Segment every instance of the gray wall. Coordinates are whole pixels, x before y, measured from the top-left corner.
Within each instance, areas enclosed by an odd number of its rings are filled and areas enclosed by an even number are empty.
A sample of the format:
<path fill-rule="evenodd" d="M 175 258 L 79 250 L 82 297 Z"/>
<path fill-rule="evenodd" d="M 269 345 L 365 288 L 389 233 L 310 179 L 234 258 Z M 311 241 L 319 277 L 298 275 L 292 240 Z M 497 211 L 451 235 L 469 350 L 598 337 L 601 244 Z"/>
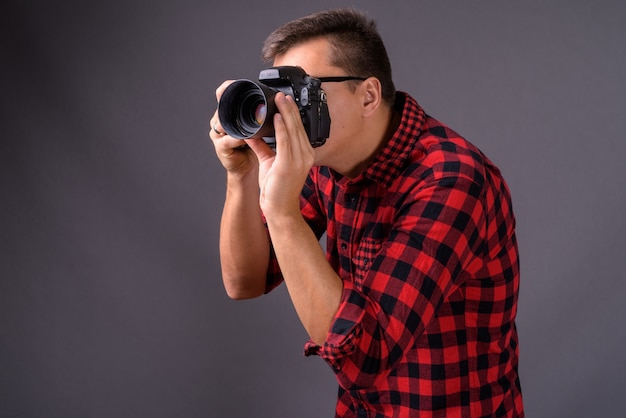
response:
<path fill-rule="evenodd" d="M 332 373 L 319 358 L 303 358 L 301 349 L 306 338 L 283 287 L 258 301 L 228 301 L 221 284 L 216 243 L 225 178 L 207 138 L 208 120 L 215 107 L 214 90 L 223 78 L 255 77 L 260 68 L 259 49 L 268 31 L 285 21 L 323 8 L 355 4 L 375 16 L 389 49 L 398 88 L 413 93 L 426 110 L 475 142 L 500 166 L 511 186 L 517 215 L 523 274 L 518 325 L 521 341 L 521 375 L 528 417 L 609 417 L 623 415 L 622 389 L 626 380 L 625 278 L 626 128 L 626 7 L 622 1 L 384 1 L 380 0 L 299 2 L 291 1 L 152 1 L 60 2 L 8 0 L 1 5 L 0 20 L 0 417 L 321 417 L 333 414 L 336 386 Z"/>

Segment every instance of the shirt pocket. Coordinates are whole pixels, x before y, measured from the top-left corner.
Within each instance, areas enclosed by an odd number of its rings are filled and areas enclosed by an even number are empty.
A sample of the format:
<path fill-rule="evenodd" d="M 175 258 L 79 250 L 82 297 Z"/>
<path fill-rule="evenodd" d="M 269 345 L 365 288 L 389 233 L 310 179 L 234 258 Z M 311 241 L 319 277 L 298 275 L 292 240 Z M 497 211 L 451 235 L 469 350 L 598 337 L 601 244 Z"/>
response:
<path fill-rule="evenodd" d="M 356 284 L 359 290 L 362 290 L 364 280 L 374 263 L 374 262 L 380 251 L 382 246 L 382 240 L 369 238 L 363 238 L 360 242 L 357 250 L 353 259 L 353 267 L 355 284 Z"/>

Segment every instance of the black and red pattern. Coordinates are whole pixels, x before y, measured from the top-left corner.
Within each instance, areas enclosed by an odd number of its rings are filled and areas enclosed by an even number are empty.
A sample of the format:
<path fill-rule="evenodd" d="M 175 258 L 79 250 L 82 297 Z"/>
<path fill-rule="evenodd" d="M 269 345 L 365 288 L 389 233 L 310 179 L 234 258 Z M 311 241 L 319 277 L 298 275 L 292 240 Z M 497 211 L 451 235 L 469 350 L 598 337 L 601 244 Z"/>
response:
<path fill-rule="evenodd" d="M 307 355 L 319 355 L 332 367 L 340 384 L 336 413 L 338 417 L 364 416 L 369 417 L 523 417 L 523 407 L 518 375 L 518 342 L 515 324 L 519 283 L 519 268 L 514 219 L 509 191 L 499 171 L 477 148 L 431 117 L 408 95 L 399 92 L 398 101 L 404 115 L 398 130 L 374 161 L 358 178 L 348 179 L 325 167 L 314 167 L 302 193 L 302 213 L 318 237 L 327 232 L 327 258 L 342 279 L 344 286 L 340 307 L 325 343 L 320 347 L 309 340 L 304 350 Z M 268 274 L 268 291 L 283 281 L 275 258 Z"/>

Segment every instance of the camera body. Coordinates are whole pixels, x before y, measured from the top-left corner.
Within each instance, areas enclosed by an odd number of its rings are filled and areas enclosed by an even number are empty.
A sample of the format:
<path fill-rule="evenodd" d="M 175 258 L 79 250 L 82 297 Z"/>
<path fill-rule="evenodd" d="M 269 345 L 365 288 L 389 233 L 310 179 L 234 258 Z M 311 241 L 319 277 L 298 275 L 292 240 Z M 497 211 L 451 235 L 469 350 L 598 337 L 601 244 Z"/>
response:
<path fill-rule="evenodd" d="M 259 75 L 259 82 L 243 79 L 236 80 L 226 88 L 221 97 L 218 107 L 218 115 L 220 123 L 227 134 L 238 139 L 245 139 L 262 137 L 270 146 L 275 146 L 275 136 L 273 124 L 273 116 L 277 111 L 274 101 L 274 96 L 279 92 L 292 97 L 299 109 L 303 125 L 312 146 L 318 147 L 324 144 L 329 135 L 330 129 L 330 118 L 325 93 L 321 88 L 320 80 L 310 76 L 300 67 L 290 66 L 279 66 L 262 70 Z"/>

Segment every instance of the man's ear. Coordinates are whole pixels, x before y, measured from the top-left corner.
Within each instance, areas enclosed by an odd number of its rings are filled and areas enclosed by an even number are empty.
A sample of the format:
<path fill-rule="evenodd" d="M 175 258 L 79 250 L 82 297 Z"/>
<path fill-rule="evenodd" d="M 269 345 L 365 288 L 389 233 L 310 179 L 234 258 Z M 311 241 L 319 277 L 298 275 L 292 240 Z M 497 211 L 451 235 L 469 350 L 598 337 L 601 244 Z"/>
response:
<path fill-rule="evenodd" d="M 375 77 L 369 77 L 361 83 L 360 90 L 362 91 L 363 103 L 362 101 L 363 109 L 363 117 L 369 117 L 374 114 L 381 104 L 382 100 L 382 87 L 380 81 Z"/>

